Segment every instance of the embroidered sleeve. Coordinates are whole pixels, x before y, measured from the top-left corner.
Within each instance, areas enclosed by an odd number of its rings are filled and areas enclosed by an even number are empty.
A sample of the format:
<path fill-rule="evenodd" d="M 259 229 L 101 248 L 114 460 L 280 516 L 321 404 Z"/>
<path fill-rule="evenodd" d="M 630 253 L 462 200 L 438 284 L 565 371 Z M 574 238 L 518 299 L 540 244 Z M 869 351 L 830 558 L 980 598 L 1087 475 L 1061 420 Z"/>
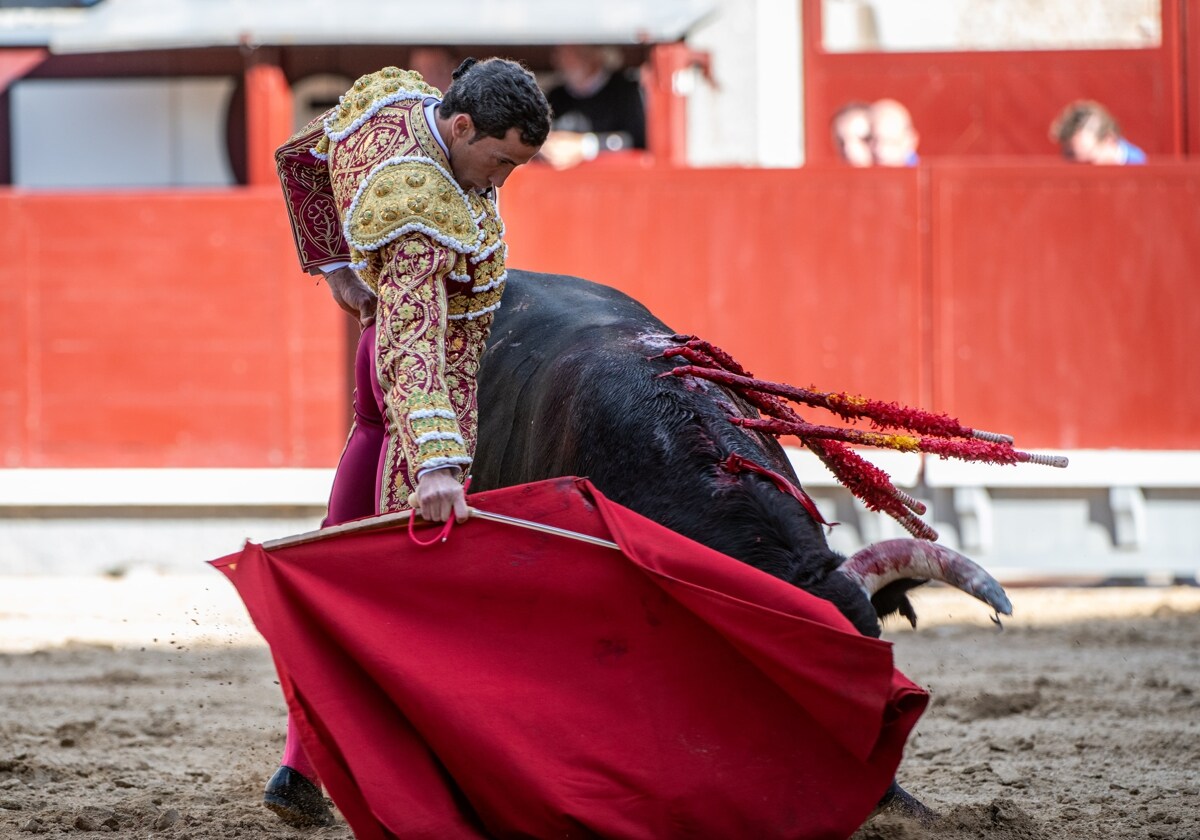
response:
<path fill-rule="evenodd" d="M 411 232 L 396 240 L 381 254 L 383 266 L 380 273 L 376 365 L 383 390 L 389 434 L 382 479 L 380 512 L 404 509 L 421 471 L 446 466 L 466 467 L 470 462 L 467 444 L 461 432 L 455 406 L 462 398 L 453 399 L 447 375 L 447 301 L 445 277 L 454 261 L 455 253 L 425 235 Z M 458 377 L 454 377 L 456 387 L 462 387 Z"/>
<path fill-rule="evenodd" d="M 326 164 L 322 151 L 327 145 L 323 132 L 322 118 L 317 118 L 298 132 L 276 151 L 275 158 L 301 266 L 311 273 L 316 273 L 321 264 L 350 260 L 350 251 L 344 238 Z"/>
<path fill-rule="evenodd" d="M 471 198 L 480 232 L 480 247 L 467 257 L 467 275 L 469 294 L 452 294 L 449 300 L 448 317 L 452 322 L 471 323 L 487 316 L 486 321 L 481 326 L 484 341 L 490 326 L 492 313 L 500 307 L 502 294 L 507 277 L 506 266 L 507 244 L 503 241 L 504 227 L 494 204 L 491 200 L 474 194 Z M 461 279 L 453 271 L 450 279 Z"/>

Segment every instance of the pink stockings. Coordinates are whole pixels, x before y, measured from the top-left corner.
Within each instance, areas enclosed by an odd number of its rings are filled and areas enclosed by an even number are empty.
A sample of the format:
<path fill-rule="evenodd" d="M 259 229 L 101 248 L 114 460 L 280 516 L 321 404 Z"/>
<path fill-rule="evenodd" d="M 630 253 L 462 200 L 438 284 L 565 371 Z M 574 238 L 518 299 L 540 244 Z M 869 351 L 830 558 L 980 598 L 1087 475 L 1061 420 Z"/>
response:
<path fill-rule="evenodd" d="M 354 421 L 334 478 L 324 527 L 375 514 L 378 510 L 380 464 L 384 454 L 386 434 L 383 409 L 383 395 L 375 369 L 375 329 L 373 325 L 364 330 L 360 337 L 355 362 Z M 316 769 L 305 754 L 296 725 L 289 714 L 284 752 L 280 763 L 300 773 L 315 784 L 320 784 Z"/>
<path fill-rule="evenodd" d="M 381 464 L 385 450 L 386 436 L 382 391 L 375 368 L 375 325 L 366 328 L 360 336 L 355 361 L 354 421 L 334 477 L 324 527 L 376 514 L 379 508 Z"/>

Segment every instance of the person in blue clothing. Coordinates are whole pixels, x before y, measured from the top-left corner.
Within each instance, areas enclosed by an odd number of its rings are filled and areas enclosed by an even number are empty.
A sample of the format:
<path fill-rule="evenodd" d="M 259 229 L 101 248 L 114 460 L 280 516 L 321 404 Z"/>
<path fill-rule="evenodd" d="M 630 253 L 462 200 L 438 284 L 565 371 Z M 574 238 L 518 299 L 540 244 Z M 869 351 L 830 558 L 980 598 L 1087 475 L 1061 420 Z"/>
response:
<path fill-rule="evenodd" d="M 909 110 L 896 99 L 881 99 L 870 104 L 868 114 L 870 125 L 869 146 L 874 165 L 889 167 L 912 167 L 919 163 L 918 153 L 919 135 L 915 128 Z"/>
<path fill-rule="evenodd" d="M 1147 159 L 1144 151 L 1123 137 L 1119 125 L 1111 113 L 1099 103 L 1088 100 L 1078 100 L 1068 104 L 1052 123 L 1050 134 L 1052 140 L 1058 144 L 1064 157 L 1074 162 L 1104 165 L 1128 165 L 1145 164 Z"/>

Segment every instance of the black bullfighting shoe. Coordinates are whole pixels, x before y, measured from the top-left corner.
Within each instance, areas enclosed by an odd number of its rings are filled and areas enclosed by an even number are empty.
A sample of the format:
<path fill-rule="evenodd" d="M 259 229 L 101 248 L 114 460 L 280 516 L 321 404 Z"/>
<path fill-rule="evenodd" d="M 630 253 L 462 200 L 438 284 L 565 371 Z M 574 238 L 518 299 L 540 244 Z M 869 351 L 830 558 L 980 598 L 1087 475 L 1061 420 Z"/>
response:
<path fill-rule="evenodd" d="M 320 789 L 304 776 L 288 766 L 280 766 L 267 783 L 264 796 L 264 805 L 272 811 L 284 822 L 290 826 L 299 828 L 334 825 L 335 819 Z"/>

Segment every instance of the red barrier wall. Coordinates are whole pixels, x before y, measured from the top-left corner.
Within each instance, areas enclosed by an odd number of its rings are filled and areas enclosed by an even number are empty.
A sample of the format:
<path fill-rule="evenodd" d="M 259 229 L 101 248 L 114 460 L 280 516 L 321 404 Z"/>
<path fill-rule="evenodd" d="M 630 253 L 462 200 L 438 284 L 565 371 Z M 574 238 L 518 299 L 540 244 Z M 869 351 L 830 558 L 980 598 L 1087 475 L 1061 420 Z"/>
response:
<path fill-rule="evenodd" d="M 1182 60 L 1184 74 L 1183 83 L 1185 90 L 1185 147 L 1188 154 L 1200 156 L 1200 3 L 1195 0 L 1179 0 L 1183 24 L 1179 44 L 1179 49 Z"/>
<path fill-rule="evenodd" d="M 0 397 L 0 459 L 8 467 L 168 467 L 325 466 L 335 462 L 349 422 L 342 319 L 323 288 L 297 272 L 277 189 L 257 191 L 67 194 L 0 192 Z"/>
<path fill-rule="evenodd" d="M 676 330 L 699 334 L 726 348 L 758 375 L 826 389 L 842 389 L 952 412 L 971 425 L 1014 434 L 1028 448 L 1200 449 L 1200 395 L 1190 358 L 1200 327 L 1200 163 L 1113 168 L 945 161 L 908 170 L 700 170 L 583 168 L 562 174 L 531 167 L 516 173 L 502 199 L 514 266 L 586 276 L 619 287 L 639 298 Z M 280 200 L 273 189 L 97 195 L 0 192 L 0 458 L 7 467 L 168 466 L 333 466 L 349 422 L 344 318 L 323 287 L 297 270 Z"/>
<path fill-rule="evenodd" d="M 514 176 L 501 203 L 510 242 L 510 263 L 524 268 L 579 275 L 615 286 L 637 297 L 675 330 L 698 334 L 726 349 L 758 375 L 826 388 L 853 389 L 897 400 L 919 400 L 920 241 L 917 233 L 918 173 L 898 170 L 864 173 L 757 170 L 549 171 L 531 168 Z"/>
<path fill-rule="evenodd" d="M 931 222 L 934 405 L 951 413 L 980 418 L 1002 430 L 1021 430 L 1024 444 L 1032 447 L 1190 449 L 1199 445 L 1200 392 L 1194 361 L 1200 319 L 1200 167 L 1168 164 L 1145 167 L 1001 166 L 949 165 L 932 168 Z"/>

